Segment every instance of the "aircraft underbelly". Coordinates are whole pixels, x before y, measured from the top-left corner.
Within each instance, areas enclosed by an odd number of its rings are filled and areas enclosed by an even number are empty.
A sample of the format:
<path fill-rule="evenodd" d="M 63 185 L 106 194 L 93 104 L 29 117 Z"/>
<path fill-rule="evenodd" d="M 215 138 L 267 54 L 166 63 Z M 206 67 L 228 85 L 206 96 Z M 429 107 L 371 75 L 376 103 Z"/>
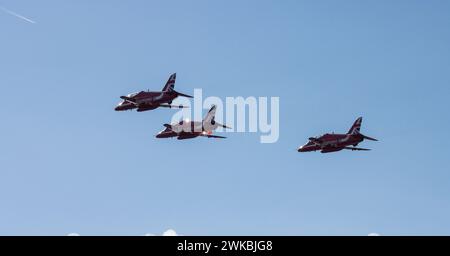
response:
<path fill-rule="evenodd" d="M 151 110 L 155 109 L 159 106 L 155 105 L 146 104 L 142 104 L 138 107 L 137 111 L 139 112 Z"/>
<path fill-rule="evenodd" d="M 321 146 L 321 153 L 326 153 L 339 151 L 345 148 L 346 147 L 351 146 L 356 144 L 357 145 L 360 141 L 360 140 L 352 138 L 347 138 L 340 140 L 336 140 L 327 142 L 322 145 Z"/>
<path fill-rule="evenodd" d="M 321 153 L 326 153 L 339 151 L 343 149 L 343 147 L 335 147 L 329 146 L 331 147 L 326 147 L 321 150 Z"/>
<path fill-rule="evenodd" d="M 178 135 L 178 139 L 180 140 L 187 139 L 195 138 L 199 136 L 197 133 L 182 133 Z"/>

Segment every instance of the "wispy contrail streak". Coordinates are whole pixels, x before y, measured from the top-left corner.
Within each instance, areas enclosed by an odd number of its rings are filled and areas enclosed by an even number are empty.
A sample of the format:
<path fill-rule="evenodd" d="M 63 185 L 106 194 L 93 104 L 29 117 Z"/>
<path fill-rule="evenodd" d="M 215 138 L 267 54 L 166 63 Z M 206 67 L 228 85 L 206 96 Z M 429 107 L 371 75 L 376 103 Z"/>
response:
<path fill-rule="evenodd" d="M 15 12 L 12 11 L 2 6 L 0 6 L 0 10 L 1 10 L 7 13 L 23 20 L 30 23 L 35 24 L 36 22 Z"/>

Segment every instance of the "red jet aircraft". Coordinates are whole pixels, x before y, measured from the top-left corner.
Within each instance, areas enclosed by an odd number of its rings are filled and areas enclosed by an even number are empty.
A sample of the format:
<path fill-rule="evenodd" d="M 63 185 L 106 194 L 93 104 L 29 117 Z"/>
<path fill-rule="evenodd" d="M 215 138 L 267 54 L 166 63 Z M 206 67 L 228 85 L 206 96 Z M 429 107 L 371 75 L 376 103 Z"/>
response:
<path fill-rule="evenodd" d="M 133 93 L 126 96 L 119 97 L 124 100 L 118 104 L 114 110 L 119 111 L 129 110 L 137 108 L 137 111 L 140 112 L 155 109 L 159 107 L 178 108 L 187 108 L 181 105 L 177 106 L 170 105 L 174 99 L 180 96 L 191 98 L 193 98 L 192 96 L 180 93 L 174 90 L 174 88 L 176 77 L 176 72 L 169 77 L 167 82 L 162 91 L 158 92 L 142 91 L 138 93 Z"/>
<path fill-rule="evenodd" d="M 364 135 L 360 133 L 360 129 L 362 121 L 362 117 L 359 117 L 354 123 L 350 129 L 347 134 L 325 134 L 321 136 L 317 137 L 310 137 L 308 143 L 298 148 L 298 152 L 304 152 L 315 151 L 319 150 L 323 153 L 335 152 L 343 149 L 352 150 L 369 150 L 371 149 L 359 148 L 355 147 L 365 139 L 374 141 L 378 140 Z"/>
<path fill-rule="evenodd" d="M 227 128 L 231 128 L 217 122 L 215 120 L 216 105 L 212 105 L 211 109 L 210 109 L 205 117 L 202 121 L 194 121 L 182 120 L 178 123 L 170 124 L 164 124 L 165 129 L 157 134 L 155 138 L 168 138 L 177 137 L 178 140 L 190 139 L 195 138 L 200 136 L 210 138 L 227 138 L 223 136 L 213 135 L 213 131 L 220 127 Z"/>

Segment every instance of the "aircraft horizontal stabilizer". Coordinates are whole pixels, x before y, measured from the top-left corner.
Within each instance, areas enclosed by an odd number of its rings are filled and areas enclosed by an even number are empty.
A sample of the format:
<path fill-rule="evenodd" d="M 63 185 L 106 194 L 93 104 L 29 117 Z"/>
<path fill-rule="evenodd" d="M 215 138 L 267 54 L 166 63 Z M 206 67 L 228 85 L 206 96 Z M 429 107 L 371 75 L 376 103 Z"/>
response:
<path fill-rule="evenodd" d="M 369 137 L 370 136 L 366 136 L 362 134 L 360 135 L 362 135 L 364 139 L 375 141 L 379 141 L 377 139 Z"/>
<path fill-rule="evenodd" d="M 218 123 L 216 122 L 217 125 L 223 128 L 229 129 L 233 129 L 232 128 L 227 126 L 223 124 Z"/>
<path fill-rule="evenodd" d="M 186 94 L 185 94 L 175 91 L 175 93 L 179 96 L 190 98 L 192 98 L 194 97 Z"/>

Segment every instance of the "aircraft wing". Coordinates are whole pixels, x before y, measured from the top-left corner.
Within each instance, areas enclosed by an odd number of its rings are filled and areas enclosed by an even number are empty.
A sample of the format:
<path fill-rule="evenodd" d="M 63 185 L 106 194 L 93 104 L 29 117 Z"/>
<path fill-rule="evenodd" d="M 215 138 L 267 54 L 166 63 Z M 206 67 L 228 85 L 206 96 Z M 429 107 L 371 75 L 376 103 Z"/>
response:
<path fill-rule="evenodd" d="M 184 108 L 189 108 L 188 106 L 178 105 L 162 104 L 160 104 L 159 107 L 174 108 L 181 108 L 179 109 Z"/>
<path fill-rule="evenodd" d="M 344 149 L 346 149 L 354 151 L 354 150 L 361 151 L 368 151 L 372 149 L 361 148 L 353 147 L 344 147 Z"/>

